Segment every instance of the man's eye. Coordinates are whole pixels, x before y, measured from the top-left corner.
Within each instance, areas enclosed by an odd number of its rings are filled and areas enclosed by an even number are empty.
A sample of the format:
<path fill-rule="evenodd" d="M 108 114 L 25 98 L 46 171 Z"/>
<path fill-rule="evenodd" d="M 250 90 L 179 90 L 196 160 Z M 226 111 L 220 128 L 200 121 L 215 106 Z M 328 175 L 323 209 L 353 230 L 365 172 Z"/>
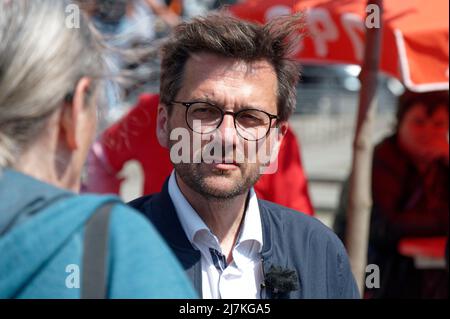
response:
<path fill-rule="evenodd" d="M 203 107 L 201 106 L 197 106 L 191 110 L 191 115 L 198 118 L 205 119 L 214 119 L 218 117 L 220 117 L 220 112 L 216 109 L 212 107 L 207 106 Z"/>
<path fill-rule="evenodd" d="M 196 113 L 206 113 L 211 111 L 207 108 L 198 108 L 193 111 Z"/>
<path fill-rule="evenodd" d="M 247 119 L 249 119 L 264 122 L 268 119 L 267 118 L 264 114 L 261 114 L 261 112 L 254 112 L 252 113 L 244 113 L 241 115 Z"/>
<path fill-rule="evenodd" d="M 245 114 L 241 116 L 242 119 L 251 120 L 260 120 L 259 118 L 250 114 Z"/>
<path fill-rule="evenodd" d="M 245 126 L 260 126 L 265 124 L 265 120 L 260 117 L 256 116 L 252 114 L 243 114 L 239 117 L 238 122 Z"/>

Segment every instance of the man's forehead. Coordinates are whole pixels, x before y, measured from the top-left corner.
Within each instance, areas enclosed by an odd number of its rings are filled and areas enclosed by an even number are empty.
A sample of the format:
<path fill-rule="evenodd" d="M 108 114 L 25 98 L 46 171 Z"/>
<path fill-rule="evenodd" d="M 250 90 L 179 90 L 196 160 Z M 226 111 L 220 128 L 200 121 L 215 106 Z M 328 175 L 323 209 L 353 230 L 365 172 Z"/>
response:
<path fill-rule="evenodd" d="M 232 71 L 242 73 L 246 75 L 252 75 L 259 72 L 270 73 L 275 74 L 275 70 L 272 64 L 268 61 L 264 59 L 260 59 L 252 61 L 247 61 L 240 59 L 229 57 L 225 57 L 217 54 L 206 52 L 198 52 L 194 53 L 191 53 L 189 58 L 187 61 L 187 65 L 191 65 L 194 69 L 198 69 L 199 65 L 210 69 L 215 72 L 228 72 Z"/>
<path fill-rule="evenodd" d="M 278 81 L 274 70 L 269 62 L 263 61 L 248 62 L 240 60 L 209 53 L 194 53 L 188 60 L 183 77 L 183 82 L 177 95 L 187 98 L 204 99 L 209 99 L 215 103 L 230 105 L 237 107 L 264 107 L 266 112 L 276 113 L 277 91 L 277 87 Z"/>

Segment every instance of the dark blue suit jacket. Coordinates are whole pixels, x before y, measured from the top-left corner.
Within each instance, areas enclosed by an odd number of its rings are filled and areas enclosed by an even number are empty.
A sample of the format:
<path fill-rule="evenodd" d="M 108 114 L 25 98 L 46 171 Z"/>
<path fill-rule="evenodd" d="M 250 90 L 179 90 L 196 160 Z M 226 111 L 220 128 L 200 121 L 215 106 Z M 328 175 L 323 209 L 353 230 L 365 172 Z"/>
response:
<path fill-rule="evenodd" d="M 347 254 L 341 242 L 331 230 L 314 218 L 278 205 L 262 200 L 258 200 L 261 217 L 263 234 L 263 248 L 261 253 L 264 275 L 261 292 L 261 298 L 359 298 L 359 293 L 349 265 Z M 140 211 L 150 220 L 170 246 L 184 268 L 200 296 L 202 293 L 200 252 L 192 246 L 183 230 L 168 192 L 168 185 L 167 180 L 160 193 L 139 198 L 128 204 L 134 208 Z"/>

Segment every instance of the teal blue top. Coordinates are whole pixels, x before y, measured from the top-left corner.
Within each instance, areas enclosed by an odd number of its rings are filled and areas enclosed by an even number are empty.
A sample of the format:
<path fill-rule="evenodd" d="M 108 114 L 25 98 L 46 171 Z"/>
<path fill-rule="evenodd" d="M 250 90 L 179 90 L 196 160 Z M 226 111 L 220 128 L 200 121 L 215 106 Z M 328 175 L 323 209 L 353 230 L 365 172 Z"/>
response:
<path fill-rule="evenodd" d="M 25 175 L 12 170 L 4 170 L 0 177 L 0 298 L 79 298 L 82 269 L 83 243 L 85 224 L 97 207 L 106 201 L 118 200 L 111 213 L 109 236 L 108 277 L 107 298 L 196 298 L 194 291 L 182 268 L 153 226 L 142 216 L 123 204 L 116 197 L 93 195 L 74 195 Z M 58 200 L 53 199 L 66 194 L 70 195 Z"/>

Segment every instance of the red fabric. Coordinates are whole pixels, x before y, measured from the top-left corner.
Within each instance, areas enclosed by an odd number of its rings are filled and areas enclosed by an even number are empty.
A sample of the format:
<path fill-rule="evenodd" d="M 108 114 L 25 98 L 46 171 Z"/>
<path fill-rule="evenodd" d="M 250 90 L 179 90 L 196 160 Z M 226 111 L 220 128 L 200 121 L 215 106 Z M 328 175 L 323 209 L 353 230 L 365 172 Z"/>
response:
<path fill-rule="evenodd" d="M 119 172 L 127 161 L 135 159 L 141 163 L 145 173 L 144 182 L 144 194 L 159 193 L 165 180 L 169 175 L 173 168 L 169 156 L 169 152 L 159 144 L 156 135 L 156 120 L 159 96 L 155 94 L 142 94 L 136 106 L 131 109 L 129 113 L 118 122 L 109 128 L 103 133 L 100 141 L 108 161 L 114 171 Z"/>
<path fill-rule="evenodd" d="M 432 258 L 445 258 L 445 249 L 448 238 L 446 237 L 432 237 L 430 238 L 408 238 L 402 239 L 399 243 L 398 247 L 399 251 L 402 255 L 415 257 L 416 256 L 422 256 Z"/>
<path fill-rule="evenodd" d="M 275 174 L 263 174 L 255 186 L 255 190 L 259 198 L 277 203 L 305 213 L 309 215 L 313 215 L 313 207 L 309 196 L 306 177 L 301 163 L 300 148 L 295 135 L 289 128 L 280 147 L 278 159 L 278 168 Z"/>
<path fill-rule="evenodd" d="M 118 173 L 126 162 L 133 159 L 141 162 L 144 172 L 144 194 L 156 193 L 160 191 L 165 180 L 170 174 L 173 168 L 169 156 L 168 150 L 160 146 L 156 134 L 156 121 L 158 101 L 159 96 L 155 94 L 143 94 L 134 108 L 118 122 L 106 130 L 102 135 L 99 141 L 102 146 L 104 154 L 109 165 L 113 172 Z M 313 208 L 309 196 L 306 178 L 302 167 L 299 146 L 293 132 L 289 129 L 280 148 L 278 168 L 276 173 L 262 176 L 255 186 L 255 191 L 259 197 L 313 216 Z M 91 170 L 87 190 L 101 192 L 106 190 L 118 192 L 119 186 L 110 185 L 102 187 L 100 179 L 95 177 L 106 175 L 96 172 L 106 166 L 97 164 Z M 110 179 L 107 183 L 113 183 Z"/>
<path fill-rule="evenodd" d="M 430 6 L 430 0 L 411 0 L 407 1 L 391 0 L 384 0 L 381 18 L 383 27 L 381 43 L 380 69 L 400 79 L 410 90 L 418 92 L 440 90 L 448 90 L 449 44 L 449 0 L 434 0 Z M 228 8 L 235 16 L 243 19 L 265 23 L 275 16 L 302 11 L 305 16 L 305 31 L 306 35 L 297 46 L 298 50 L 293 54 L 301 61 L 313 61 L 320 63 L 345 63 L 361 65 L 364 53 L 365 35 L 365 24 L 367 13 L 371 14 L 369 20 L 373 18 L 375 13 L 373 7 L 368 9 L 367 0 L 332 1 L 328 0 L 244 0 Z"/>

